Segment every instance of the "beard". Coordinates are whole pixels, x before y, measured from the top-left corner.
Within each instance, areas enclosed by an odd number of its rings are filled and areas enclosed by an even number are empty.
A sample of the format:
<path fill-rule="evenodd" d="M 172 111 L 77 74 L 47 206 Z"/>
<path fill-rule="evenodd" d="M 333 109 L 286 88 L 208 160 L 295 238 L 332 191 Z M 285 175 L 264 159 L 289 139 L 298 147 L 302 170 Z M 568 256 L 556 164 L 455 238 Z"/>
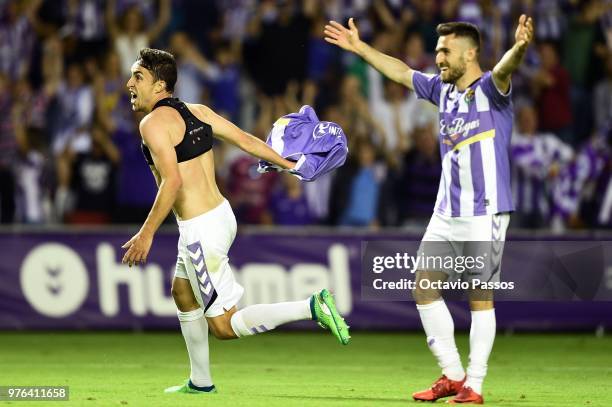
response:
<path fill-rule="evenodd" d="M 445 83 L 449 83 L 453 84 L 465 74 L 466 70 L 466 65 L 464 61 L 460 61 L 456 66 L 451 66 L 449 65 L 441 66 L 449 68 L 445 72 L 441 74 L 441 80 Z"/>

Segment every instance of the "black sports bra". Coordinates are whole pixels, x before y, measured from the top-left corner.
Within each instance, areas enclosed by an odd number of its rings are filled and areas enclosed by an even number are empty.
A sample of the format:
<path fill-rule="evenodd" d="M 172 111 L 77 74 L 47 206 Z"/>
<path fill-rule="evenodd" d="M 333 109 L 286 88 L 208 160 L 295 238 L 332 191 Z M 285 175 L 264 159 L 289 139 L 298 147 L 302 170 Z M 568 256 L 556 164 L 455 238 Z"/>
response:
<path fill-rule="evenodd" d="M 190 160 L 205 153 L 212 148 L 212 129 L 210 125 L 201 121 L 194 115 L 191 112 L 183 102 L 177 98 L 166 98 L 157 102 L 153 108 L 153 110 L 161 106 L 167 106 L 176 109 L 185 122 L 186 128 L 183 139 L 175 148 L 178 163 Z M 147 146 L 141 141 L 141 148 L 148 165 L 154 165 L 151 154 Z"/>

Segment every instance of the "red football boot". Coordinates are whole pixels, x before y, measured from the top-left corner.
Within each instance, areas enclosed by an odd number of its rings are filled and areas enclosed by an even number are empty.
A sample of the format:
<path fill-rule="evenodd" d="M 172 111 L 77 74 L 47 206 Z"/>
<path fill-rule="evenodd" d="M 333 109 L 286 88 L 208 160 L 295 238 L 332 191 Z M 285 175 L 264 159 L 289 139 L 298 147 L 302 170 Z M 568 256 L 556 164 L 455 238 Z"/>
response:
<path fill-rule="evenodd" d="M 482 396 L 474 391 L 469 387 L 463 386 L 457 394 L 453 399 L 448 401 L 449 404 L 485 404 Z"/>
<path fill-rule="evenodd" d="M 441 398 L 457 395 L 460 390 L 461 390 L 466 379 L 459 381 L 454 381 L 449 379 L 443 374 L 429 389 L 422 391 L 413 393 L 412 397 L 416 401 L 428 401 L 433 402 Z"/>

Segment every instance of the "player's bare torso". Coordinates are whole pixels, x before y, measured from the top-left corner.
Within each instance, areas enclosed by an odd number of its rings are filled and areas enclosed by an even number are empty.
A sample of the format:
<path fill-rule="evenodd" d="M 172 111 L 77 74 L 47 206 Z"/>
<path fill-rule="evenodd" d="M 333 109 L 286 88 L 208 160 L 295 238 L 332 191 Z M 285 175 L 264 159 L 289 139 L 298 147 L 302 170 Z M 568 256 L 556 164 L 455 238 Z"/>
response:
<path fill-rule="evenodd" d="M 182 182 L 177 198 L 173 207 L 173 211 L 178 220 L 187 220 L 207 212 L 220 204 L 224 199 L 216 185 L 213 149 L 195 158 L 178 164 Z M 164 130 L 169 133 L 173 145 L 178 145 L 183 139 L 186 127 L 185 123 L 177 111 L 171 107 L 162 106 L 149 113 L 161 119 L 164 124 Z M 208 123 L 206 110 L 201 105 L 185 103 L 190 110 L 199 120 Z M 159 187 L 162 178 L 154 166 L 150 166 Z"/>

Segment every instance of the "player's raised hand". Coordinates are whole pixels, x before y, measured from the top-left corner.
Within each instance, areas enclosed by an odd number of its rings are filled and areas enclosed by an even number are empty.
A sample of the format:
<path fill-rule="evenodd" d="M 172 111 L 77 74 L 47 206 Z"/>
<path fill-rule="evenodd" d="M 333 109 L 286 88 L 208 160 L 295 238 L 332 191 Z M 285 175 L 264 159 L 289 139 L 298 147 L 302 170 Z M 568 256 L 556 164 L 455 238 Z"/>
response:
<path fill-rule="evenodd" d="M 533 39 L 534 35 L 533 22 L 531 17 L 527 17 L 524 13 L 519 17 L 519 22 L 515 34 L 515 38 L 516 44 L 520 49 L 524 50 L 530 43 Z"/>
<path fill-rule="evenodd" d="M 348 51 L 357 53 L 357 47 L 360 41 L 358 30 L 354 22 L 353 18 L 350 18 L 348 24 L 348 29 L 336 21 L 331 21 L 324 27 L 325 40 L 330 43 L 338 46 Z"/>

